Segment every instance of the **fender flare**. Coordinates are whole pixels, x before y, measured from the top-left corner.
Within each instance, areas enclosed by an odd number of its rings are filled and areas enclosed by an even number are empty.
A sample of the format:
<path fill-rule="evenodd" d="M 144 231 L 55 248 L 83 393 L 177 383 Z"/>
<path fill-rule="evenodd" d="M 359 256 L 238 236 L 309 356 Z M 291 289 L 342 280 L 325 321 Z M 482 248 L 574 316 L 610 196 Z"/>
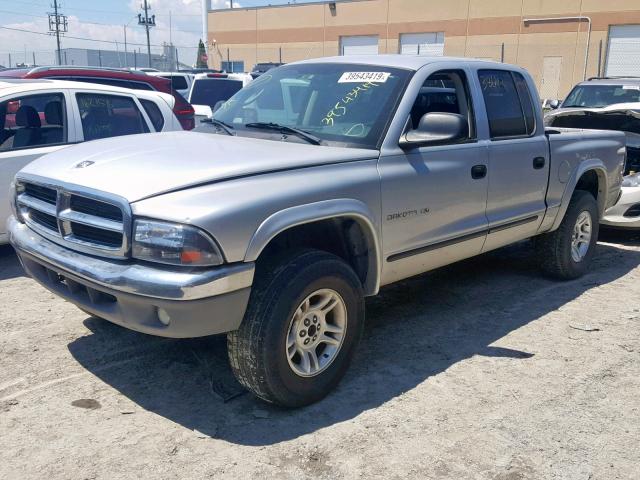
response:
<path fill-rule="evenodd" d="M 244 258 L 244 262 L 255 262 L 263 250 L 273 238 L 284 231 L 296 226 L 337 217 L 347 217 L 356 221 L 363 230 L 369 253 L 367 274 L 364 284 L 365 295 L 375 295 L 379 291 L 381 268 L 381 252 L 374 215 L 366 204 L 356 199 L 344 198 L 322 201 L 291 207 L 273 213 L 261 223 L 251 238 Z"/>
<path fill-rule="evenodd" d="M 595 171 L 598 177 L 598 210 L 600 215 L 603 215 L 606 203 L 606 198 L 608 193 L 607 170 L 603 162 L 599 159 L 595 158 L 591 158 L 580 163 L 570 178 L 564 191 L 559 210 L 555 220 L 550 231 L 557 229 L 560 225 L 568 208 L 572 196 L 579 180 L 583 174 L 589 171 Z"/>

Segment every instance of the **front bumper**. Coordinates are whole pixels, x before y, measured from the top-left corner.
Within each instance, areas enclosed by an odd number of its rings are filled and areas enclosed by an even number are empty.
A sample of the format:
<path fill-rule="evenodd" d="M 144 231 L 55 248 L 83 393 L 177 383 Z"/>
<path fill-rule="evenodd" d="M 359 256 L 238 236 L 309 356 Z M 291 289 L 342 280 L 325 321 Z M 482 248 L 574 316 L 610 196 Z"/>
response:
<path fill-rule="evenodd" d="M 254 272 L 254 263 L 242 263 L 211 268 L 175 269 L 101 258 L 69 250 L 42 237 L 11 216 L 6 224 L 10 242 L 17 252 L 21 262 L 27 273 L 48 289 L 92 314 L 127 328 L 145 333 L 174 338 L 195 337 L 227 332 L 239 328 L 247 305 Z M 158 317 L 159 309 L 163 309 L 171 320 L 167 326 Z"/>
<path fill-rule="evenodd" d="M 636 216 L 625 216 L 629 209 L 635 205 L 640 206 L 640 187 L 622 187 L 621 195 L 617 203 L 613 206 L 605 211 L 604 215 L 600 222 L 603 225 L 619 228 L 640 228 L 640 215 Z"/>

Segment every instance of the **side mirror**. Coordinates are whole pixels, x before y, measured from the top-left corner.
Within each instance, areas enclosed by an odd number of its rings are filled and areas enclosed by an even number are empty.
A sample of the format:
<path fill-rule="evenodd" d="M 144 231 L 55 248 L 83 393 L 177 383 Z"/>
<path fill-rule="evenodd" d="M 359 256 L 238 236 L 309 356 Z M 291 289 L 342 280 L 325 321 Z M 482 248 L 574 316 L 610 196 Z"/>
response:
<path fill-rule="evenodd" d="M 401 137 L 400 142 L 400 147 L 413 147 L 423 145 L 436 144 L 448 142 L 452 142 L 466 138 L 468 135 L 468 125 L 466 117 L 458 114 L 441 112 L 431 112 L 423 115 L 416 129 L 411 130 Z"/>
<path fill-rule="evenodd" d="M 551 99 L 548 103 L 548 106 L 552 109 L 557 109 L 560 105 L 560 101 L 556 99 L 552 100 Z"/>

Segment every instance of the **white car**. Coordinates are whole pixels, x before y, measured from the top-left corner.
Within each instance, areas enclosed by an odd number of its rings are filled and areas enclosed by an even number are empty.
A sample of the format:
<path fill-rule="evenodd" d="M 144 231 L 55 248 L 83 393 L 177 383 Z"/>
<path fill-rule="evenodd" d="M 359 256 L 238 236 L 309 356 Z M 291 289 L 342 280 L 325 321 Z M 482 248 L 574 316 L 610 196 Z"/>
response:
<path fill-rule="evenodd" d="M 145 72 L 149 75 L 161 77 L 170 80 L 172 83 L 172 88 L 186 98 L 188 97 L 191 86 L 194 80 L 194 74 L 183 72 Z"/>
<path fill-rule="evenodd" d="M 201 120 L 211 117 L 217 106 L 227 100 L 242 88 L 253 80 L 252 76 L 247 73 L 203 73 L 196 74 L 187 98 L 188 102 L 192 105 L 195 111 L 196 127 Z"/>
<path fill-rule="evenodd" d="M 152 132 L 183 130 L 172 110 L 175 99 L 171 95 L 153 91 L 133 90 L 103 85 L 57 80 L 1 80 L 0 85 L 0 244 L 7 242 L 5 223 L 10 214 L 8 195 L 10 184 L 17 172 L 33 160 L 43 155 L 80 142 L 116 136 Z"/>

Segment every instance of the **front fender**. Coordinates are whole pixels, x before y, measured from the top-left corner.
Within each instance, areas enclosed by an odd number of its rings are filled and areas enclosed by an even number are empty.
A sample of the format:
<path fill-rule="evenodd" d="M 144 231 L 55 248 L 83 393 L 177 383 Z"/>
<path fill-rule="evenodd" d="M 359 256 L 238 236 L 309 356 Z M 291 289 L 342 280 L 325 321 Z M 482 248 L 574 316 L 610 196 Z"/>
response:
<path fill-rule="evenodd" d="M 365 284 L 365 295 L 375 295 L 379 289 L 381 265 L 381 251 L 378 238 L 378 231 L 373 214 L 367 205 L 361 201 L 347 198 L 321 201 L 287 208 L 274 213 L 265 219 L 259 226 L 251 238 L 244 258 L 244 262 L 254 262 L 270 241 L 283 231 L 299 225 L 339 217 L 347 217 L 357 221 L 365 235 L 368 249 L 372 254 L 368 255 L 368 272 Z"/>

